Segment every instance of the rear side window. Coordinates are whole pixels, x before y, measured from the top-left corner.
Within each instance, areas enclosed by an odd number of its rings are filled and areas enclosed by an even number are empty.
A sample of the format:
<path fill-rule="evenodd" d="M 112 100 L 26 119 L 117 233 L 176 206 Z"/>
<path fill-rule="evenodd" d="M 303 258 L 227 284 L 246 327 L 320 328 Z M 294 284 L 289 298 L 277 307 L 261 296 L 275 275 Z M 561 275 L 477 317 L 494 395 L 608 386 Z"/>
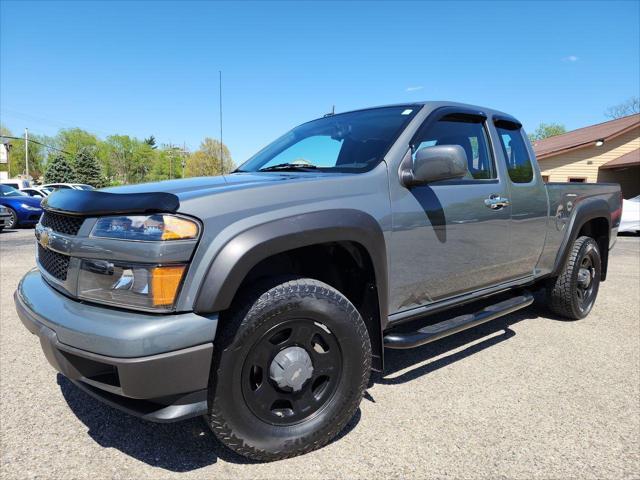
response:
<path fill-rule="evenodd" d="M 533 178 L 533 167 L 520 128 L 511 129 L 496 125 L 496 127 L 500 141 L 507 164 L 507 168 L 510 179 L 515 183 L 529 183 Z"/>

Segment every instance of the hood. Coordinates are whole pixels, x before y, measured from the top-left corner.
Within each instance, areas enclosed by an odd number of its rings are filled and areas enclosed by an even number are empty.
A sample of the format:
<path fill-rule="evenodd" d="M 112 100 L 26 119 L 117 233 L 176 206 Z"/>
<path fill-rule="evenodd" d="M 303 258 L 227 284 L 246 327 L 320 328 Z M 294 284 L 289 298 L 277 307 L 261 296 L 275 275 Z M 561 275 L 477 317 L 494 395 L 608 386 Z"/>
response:
<path fill-rule="evenodd" d="M 295 174 L 247 173 L 243 172 L 222 177 L 203 177 L 115 187 L 91 191 L 69 189 L 59 190 L 49 195 L 42 203 L 43 208 L 54 211 L 91 216 L 161 212 L 178 212 L 207 217 L 225 211 L 237 211 L 258 205 L 263 207 L 290 201 L 291 189 L 295 187 L 306 189 L 306 184 L 311 183 L 318 185 L 323 180 L 328 181 L 337 174 L 303 175 Z M 321 189 L 322 196 L 335 194 L 325 189 Z M 215 213 L 211 209 L 215 200 Z"/>
<path fill-rule="evenodd" d="M 182 201 L 207 196 L 212 194 L 265 186 L 272 186 L 276 183 L 286 183 L 311 181 L 343 174 L 339 173 L 277 172 L 239 172 L 223 176 L 189 178 L 105 188 L 100 190 L 112 193 L 140 193 L 163 192 L 175 194 Z"/>
<path fill-rule="evenodd" d="M 25 205 L 40 207 L 42 199 L 34 197 L 26 196 L 1 196 L 0 200 L 4 204 L 10 204 L 14 205 L 23 204 L 27 204 Z"/>
<path fill-rule="evenodd" d="M 350 198 L 357 197 L 361 198 L 379 197 L 379 192 L 387 187 L 386 164 L 381 163 L 376 169 L 362 174 L 330 172 L 240 172 L 224 176 L 191 178 L 107 188 L 91 192 L 53 193 L 47 199 L 47 206 L 55 209 L 51 203 L 61 202 L 69 197 L 70 210 L 75 211 L 82 208 L 84 213 L 100 215 L 122 210 L 178 212 L 204 220 L 216 220 L 208 227 L 218 231 L 232 222 L 254 216 L 282 216 L 297 211 L 326 208 L 329 203 L 343 205 L 351 202 Z M 105 197 L 122 195 L 122 199 L 104 198 L 104 202 L 98 202 L 98 195 Z M 168 200 L 172 197 L 171 205 L 162 206 L 161 201 Z M 66 205 L 59 204 L 60 210 L 67 210 Z M 81 197 L 87 197 L 84 202 L 76 202 Z"/>

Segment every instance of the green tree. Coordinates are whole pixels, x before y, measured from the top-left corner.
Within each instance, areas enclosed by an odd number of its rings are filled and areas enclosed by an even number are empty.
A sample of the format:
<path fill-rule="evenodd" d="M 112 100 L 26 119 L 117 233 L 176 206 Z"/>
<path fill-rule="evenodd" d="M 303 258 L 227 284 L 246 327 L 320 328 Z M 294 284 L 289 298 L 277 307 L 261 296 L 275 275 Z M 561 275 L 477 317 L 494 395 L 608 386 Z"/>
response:
<path fill-rule="evenodd" d="M 75 174 L 72 167 L 63 154 L 58 153 L 53 156 L 48 163 L 44 178 L 45 183 L 71 183 L 75 181 Z"/>
<path fill-rule="evenodd" d="M 544 139 L 550 137 L 566 133 L 566 129 L 564 125 L 557 123 L 547 123 L 541 122 L 537 128 L 534 132 L 529 134 L 529 138 L 532 143 L 536 141 Z"/>
<path fill-rule="evenodd" d="M 107 159 L 110 183 L 129 183 L 130 172 L 132 168 L 133 160 L 134 140 L 130 137 L 126 135 L 112 135 L 106 138 L 107 148 Z"/>
<path fill-rule="evenodd" d="M 82 147 L 76 156 L 75 161 L 75 181 L 77 182 L 91 185 L 97 188 L 102 187 L 104 182 L 101 166 L 95 154 L 96 148 Z"/>
<path fill-rule="evenodd" d="M 220 150 L 220 141 L 206 137 L 202 142 L 199 149 L 188 157 L 186 164 L 186 169 L 185 176 L 189 177 L 198 176 L 213 176 L 228 173 L 235 167 L 228 149 L 223 143 L 222 148 L 222 163 L 220 160 L 221 151 Z"/>
<path fill-rule="evenodd" d="M 69 129 L 63 129 L 59 131 L 55 138 L 56 147 L 66 152 L 70 155 L 72 159 L 76 158 L 78 154 L 82 149 L 87 147 L 97 149 L 99 145 L 100 141 L 95 135 L 79 128 L 73 128 Z"/>
<path fill-rule="evenodd" d="M 144 143 L 155 149 L 157 148 L 155 137 L 152 135 L 150 135 L 150 136 L 144 139 Z"/>
<path fill-rule="evenodd" d="M 177 178 L 181 178 L 183 175 L 182 167 L 183 153 L 179 148 L 168 145 L 163 145 L 160 149 L 156 150 L 152 162 L 151 168 L 148 174 L 148 180 L 157 181 Z"/>
<path fill-rule="evenodd" d="M 636 96 L 630 98 L 624 102 L 610 107 L 605 111 L 605 116 L 614 119 L 640 113 L 640 98 Z"/>

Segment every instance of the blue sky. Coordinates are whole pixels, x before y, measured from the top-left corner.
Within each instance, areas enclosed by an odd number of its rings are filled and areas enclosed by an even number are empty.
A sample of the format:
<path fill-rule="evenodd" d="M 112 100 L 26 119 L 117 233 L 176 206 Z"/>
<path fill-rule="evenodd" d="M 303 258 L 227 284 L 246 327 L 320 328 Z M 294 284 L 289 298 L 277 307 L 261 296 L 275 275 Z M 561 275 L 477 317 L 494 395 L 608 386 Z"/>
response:
<path fill-rule="evenodd" d="M 34 2 L 2 1 L 0 8 L 0 121 L 16 133 L 28 126 L 31 132 L 53 135 L 59 128 L 79 126 L 103 137 L 114 132 L 143 138 L 153 133 L 160 143 L 174 142 L 196 148 L 204 136 L 218 137 L 218 71 L 223 70 L 224 140 L 238 164 L 287 129 L 328 112 L 334 104 L 339 111 L 382 104 L 443 99 L 473 103 L 501 109 L 518 117 L 530 131 L 542 121 L 563 123 L 570 129 L 606 120 L 602 114 L 607 107 L 640 93 L 640 2 L 506 2 L 234 2 Z"/>

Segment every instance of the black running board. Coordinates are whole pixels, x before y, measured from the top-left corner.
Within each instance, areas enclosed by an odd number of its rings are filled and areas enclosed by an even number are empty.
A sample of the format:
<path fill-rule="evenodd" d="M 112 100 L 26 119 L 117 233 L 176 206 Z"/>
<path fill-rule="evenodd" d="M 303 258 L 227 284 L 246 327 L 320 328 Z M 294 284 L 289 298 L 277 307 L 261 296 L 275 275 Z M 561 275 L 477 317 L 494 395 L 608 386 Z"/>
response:
<path fill-rule="evenodd" d="M 422 328 L 414 332 L 402 333 L 396 333 L 390 332 L 384 336 L 384 347 L 394 349 L 408 349 L 420 346 L 457 333 L 508 314 L 528 306 L 533 302 L 534 298 L 530 293 L 524 293 L 520 295 L 489 306 L 475 313 L 462 315 L 431 325 Z"/>

